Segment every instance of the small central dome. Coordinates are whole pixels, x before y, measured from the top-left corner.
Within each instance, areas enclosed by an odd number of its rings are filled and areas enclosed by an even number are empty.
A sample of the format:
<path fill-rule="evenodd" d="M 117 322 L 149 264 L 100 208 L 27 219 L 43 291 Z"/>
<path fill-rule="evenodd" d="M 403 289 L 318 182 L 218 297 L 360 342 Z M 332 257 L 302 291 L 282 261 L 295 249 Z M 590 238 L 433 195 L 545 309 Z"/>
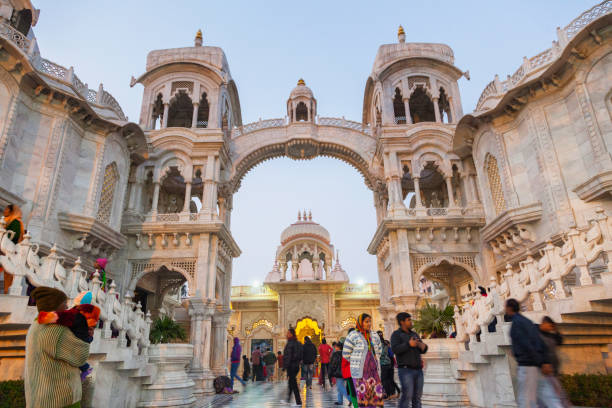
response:
<path fill-rule="evenodd" d="M 317 223 L 312 221 L 312 216 L 310 212 L 307 216 L 305 211 L 303 215 L 298 211 L 298 221 L 292 224 L 281 233 L 281 244 L 283 245 L 290 240 L 294 238 L 305 237 L 317 237 L 323 239 L 326 243 L 330 243 L 330 234 L 324 227 Z"/>
<path fill-rule="evenodd" d="M 297 86 L 291 91 L 290 95 L 290 99 L 293 99 L 301 96 L 309 98 L 313 98 L 313 93 L 311 89 L 310 88 L 306 86 L 305 81 L 301 78 L 297 81 Z"/>

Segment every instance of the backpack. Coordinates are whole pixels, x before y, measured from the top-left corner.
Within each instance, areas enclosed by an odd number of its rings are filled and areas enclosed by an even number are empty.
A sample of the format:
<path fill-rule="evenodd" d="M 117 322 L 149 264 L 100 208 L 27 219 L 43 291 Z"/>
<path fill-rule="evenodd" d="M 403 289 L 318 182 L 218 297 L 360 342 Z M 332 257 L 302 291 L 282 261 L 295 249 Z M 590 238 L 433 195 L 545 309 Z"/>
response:
<path fill-rule="evenodd" d="M 382 354 L 381 352 L 380 360 L 380 364 L 381 366 L 390 365 L 392 364 L 391 358 L 389 356 L 389 348 L 387 345 L 383 345 Z"/>

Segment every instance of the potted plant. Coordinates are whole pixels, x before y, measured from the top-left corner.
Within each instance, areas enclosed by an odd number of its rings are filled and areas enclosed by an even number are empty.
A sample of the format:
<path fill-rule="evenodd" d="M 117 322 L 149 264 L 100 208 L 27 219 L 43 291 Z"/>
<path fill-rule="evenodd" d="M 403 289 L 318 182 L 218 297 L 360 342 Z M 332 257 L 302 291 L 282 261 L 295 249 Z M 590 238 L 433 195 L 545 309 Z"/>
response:
<path fill-rule="evenodd" d="M 187 337 L 186 332 L 178 323 L 168 316 L 164 316 L 156 319 L 152 324 L 150 331 L 150 340 L 152 344 L 148 350 L 148 362 L 155 365 L 156 371 L 152 383 L 144 387 L 141 396 L 139 407 L 157 407 L 161 406 L 190 407 L 196 402 L 193 395 L 194 383 L 187 375 L 186 368 L 191 362 L 193 358 L 193 344 L 186 343 Z"/>
<path fill-rule="evenodd" d="M 450 304 L 443 309 L 440 309 L 437 305 L 426 302 L 422 309 L 418 309 L 418 318 L 414 323 L 414 329 L 424 335 L 428 335 L 432 338 L 443 338 L 447 337 L 447 330 L 454 325 L 454 309 Z"/>
<path fill-rule="evenodd" d="M 163 316 L 156 319 L 152 324 L 149 335 L 151 344 L 170 343 L 184 343 L 187 337 L 184 328 L 171 318 L 168 316 Z"/>

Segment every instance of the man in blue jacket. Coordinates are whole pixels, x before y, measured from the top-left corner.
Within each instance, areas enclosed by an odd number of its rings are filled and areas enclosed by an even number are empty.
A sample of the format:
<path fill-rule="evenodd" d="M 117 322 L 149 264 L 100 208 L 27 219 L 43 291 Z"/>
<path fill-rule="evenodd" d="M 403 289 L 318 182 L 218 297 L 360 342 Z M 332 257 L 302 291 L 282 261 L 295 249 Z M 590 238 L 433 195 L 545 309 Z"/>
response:
<path fill-rule="evenodd" d="M 510 335 L 512 343 L 512 352 L 518 364 L 517 378 L 518 384 L 518 408 L 537 408 L 541 406 L 551 408 L 563 408 L 562 404 L 552 385 L 546 377 L 552 375 L 553 371 L 551 362 L 547 360 L 547 349 L 538 332 L 538 328 L 527 318 L 521 314 L 518 301 L 514 299 L 507 299 L 506 304 L 506 313 L 512 320 Z"/>

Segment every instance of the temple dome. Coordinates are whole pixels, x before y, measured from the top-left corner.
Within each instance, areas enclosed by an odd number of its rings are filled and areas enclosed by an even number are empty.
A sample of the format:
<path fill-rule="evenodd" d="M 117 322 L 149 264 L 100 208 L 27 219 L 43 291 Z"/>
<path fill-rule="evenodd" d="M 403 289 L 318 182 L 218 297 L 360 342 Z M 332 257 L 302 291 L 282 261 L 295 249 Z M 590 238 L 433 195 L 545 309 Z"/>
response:
<path fill-rule="evenodd" d="M 304 213 L 305 214 L 298 213 L 298 221 L 292 224 L 281 233 L 281 243 L 283 244 L 294 238 L 303 237 L 317 237 L 324 240 L 326 243 L 330 243 L 330 234 L 324 227 L 317 223 L 312 221 L 312 215 Z"/>
<path fill-rule="evenodd" d="M 298 97 L 300 97 L 313 98 L 314 96 L 312 90 L 307 86 L 306 85 L 304 80 L 303 79 L 299 79 L 297 83 L 297 86 L 292 90 L 290 94 L 289 99 L 294 99 Z"/>

